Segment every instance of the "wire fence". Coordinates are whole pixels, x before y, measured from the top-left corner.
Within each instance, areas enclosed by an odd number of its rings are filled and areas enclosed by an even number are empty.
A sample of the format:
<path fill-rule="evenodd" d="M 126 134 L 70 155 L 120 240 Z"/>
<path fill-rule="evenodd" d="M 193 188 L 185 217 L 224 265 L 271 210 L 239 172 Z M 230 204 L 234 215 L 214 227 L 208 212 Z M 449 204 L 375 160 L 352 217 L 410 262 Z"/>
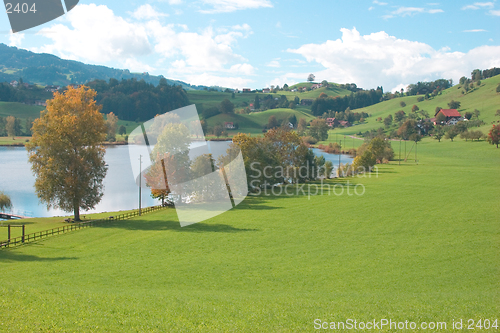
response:
<path fill-rule="evenodd" d="M 0 249 L 14 247 L 39 240 L 43 238 L 85 228 L 91 227 L 107 222 L 123 220 L 131 218 L 139 215 L 139 211 L 129 212 L 106 218 L 76 223 L 46 230 L 33 233 L 9 239 L 4 241 L 0 241 Z M 155 211 L 162 209 L 166 207 L 160 205 L 158 206 L 153 206 L 141 209 L 141 214 L 149 213 Z"/>

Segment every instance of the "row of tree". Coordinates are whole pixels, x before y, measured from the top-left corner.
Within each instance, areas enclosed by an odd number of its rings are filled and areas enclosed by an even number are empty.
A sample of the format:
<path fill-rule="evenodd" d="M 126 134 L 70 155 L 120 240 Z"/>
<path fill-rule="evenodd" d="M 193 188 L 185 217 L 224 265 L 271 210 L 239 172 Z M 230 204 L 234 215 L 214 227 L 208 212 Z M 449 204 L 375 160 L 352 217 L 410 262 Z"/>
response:
<path fill-rule="evenodd" d="M 372 89 L 368 91 L 365 90 L 343 96 L 329 97 L 321 96 L 314 100 L 311 109 L 313 115 L 317 116 L 321 116 L 325 113 L 329 113 L 330 111 L 337 112 L 341 112 L 347 109 L 356 109 L 369 106 L 381 102 L 383 95 L 383 90 L 381 89 L 376 90 Z"/>
<path fill-rule="evenodd" d="M 21 136 L 31 136 L 31 130 L 33 122 L 33 119 L 29 117 L 25 119 L 25 124 L 23 130 L 21 123 L 21 119 L 13 116 L 9 116 L 5 117 L 0 117 L 0 136 L 4 137 L 6 136 L 10 137 Z"/>
<path fill-rule="evenodd" d="M 166 79 L 161 79 L 159 84 L 156 86 L 147 83 L 143 80 L 138 81 L 133 79 L 119 81 L 111 78 L 108 82 L 99 79 L 85 84 L 97 92 L 96 101 L 102 105 L 102 112 L 107 114 L 112 112 L 122 120 L 137 121 L 149 120 L 158 114 L 162 114 L 169 111 L 188 105 L 189 101 L 188 97 L 184 89 L 180 86 L 176 85 L 172 86 L 168 84 Z"/>

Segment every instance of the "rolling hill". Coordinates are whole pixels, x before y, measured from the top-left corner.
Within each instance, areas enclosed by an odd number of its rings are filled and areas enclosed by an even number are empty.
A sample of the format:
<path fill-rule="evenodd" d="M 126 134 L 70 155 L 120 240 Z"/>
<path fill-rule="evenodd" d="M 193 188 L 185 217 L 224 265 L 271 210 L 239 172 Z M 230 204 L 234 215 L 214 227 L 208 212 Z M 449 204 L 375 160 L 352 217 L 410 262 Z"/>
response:
<path fill-rule="evenodd" d="M 92 65 L 85 64 L 81 62 L 70 60 L 65 60 L 50 54 L 41 54 L 13 47 L 0 43 L 0 82 L 5 81 L 9 82 L 21 78 L 26 82 L 45 86 L 52 85 L 82 84 L 96 79 L 107 80 L 114 78 L 119 80 L 133 78 L 157 85 L 163 76 L 154 76 L 147 73 L 132 73 L 126 69 L 117 69 L 104 66 Z M 181 85 L 185 90 L 199 89 L 203 89 L 203 86 L 194 86 L 181 81 L 172 80 L 166 79 L 170 85 Z"/>

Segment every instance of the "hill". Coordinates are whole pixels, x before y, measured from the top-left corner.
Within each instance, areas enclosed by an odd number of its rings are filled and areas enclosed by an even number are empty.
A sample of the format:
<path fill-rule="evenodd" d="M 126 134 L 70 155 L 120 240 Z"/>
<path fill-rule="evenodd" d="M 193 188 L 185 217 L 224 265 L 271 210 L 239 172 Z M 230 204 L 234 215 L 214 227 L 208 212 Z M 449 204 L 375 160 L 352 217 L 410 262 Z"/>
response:
<path fill-rule="evenodd" d="M 59 85 L 64 86 L 70 84 L 81 84 L 98 79 L 108 81 L 111 77 L 119 80 L 133 78 L 157 85 L 163 76 L 156 76 L 145 73 L 132 73 L 126 69 L 117 69 L 104 66 L 92 65 L 85 64 L 81 62 L 70 60 L 65 60 L 50 54 L 41 54 L 13 47 L 0 43 L 0 82 L 5 81 L 9 82 L 21 78 L 26 82 L 43 86 L 50 85 Z M 173 85 L 181 85 L 185 90 L 198 89 L 202 89 L 202 86 L 193 86 L 181 81 L 171 80 L 167 79 L 168 84 Z"/>
<path fill-rule="evenodd" d="M 485 133 L 492 127 L 491 122 L 500 120 L 500 118 L 495 116 L 496 110 L 500 109 L 500 94 L 496 92 L 496 88 L 500 82 L 500 75 L 498 75 L 487 79 L 481 80 L 481 85 L 466 94 L 462 94 L 462 89 L 460 85 L 456 85 L 441 92 L 443 93 L 431 99 L 418 102 L 417 99 L 422 95 L 400 97 L 396 98 L 363 108 L 352 110 L 355 112 L 365 112 L 371 115 L 364 124 L 332 131 L 331 133 L 351 134 L 384 128 L 384 124 L 375 120 L 379 117 L 384 118 L 390 115 L 394 115 L 397 111 L 402 110 L 407 114 L 411 113 L 411 109 L 413 105 L 417 105 L 419 109 L 427 111 L 432 118 L 435 112 L 436 107 L 448 108 L 448 103 L 452 100 L 461 102 L 460 108 L 458 110 L 462 116 L 467 112 L 472 112 L 476 109 L 480 111 L 479 119 L 483 120 L 485 124 L 478 128 Z M 393 125 L 389 130 L 394 130 L 398 128 Z M 400 102 L 404 102 L 406 106 L 402 107 Z"/>

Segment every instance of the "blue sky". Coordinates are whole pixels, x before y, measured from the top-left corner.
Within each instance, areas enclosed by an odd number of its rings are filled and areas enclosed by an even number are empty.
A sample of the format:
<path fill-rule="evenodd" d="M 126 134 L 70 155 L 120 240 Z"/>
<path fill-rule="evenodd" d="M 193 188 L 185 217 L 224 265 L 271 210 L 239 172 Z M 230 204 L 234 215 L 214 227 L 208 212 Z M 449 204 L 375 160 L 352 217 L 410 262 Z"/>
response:
<path fill-rule="evenodd" d="M 46 52 L 68 59 L 118 68 L 127 68 L 135 72 L 146 72 L 195 84 L 258 88 L 304 81 L 309 73 L 313 73 L 318 81 L 325 80 L 341 83 L 352 82 L 363 88 L 373 88 L 382 85 L 386 91 L 405 87 L 411 83 L 441 78 L 457 80 L 477 68 L 500 67 L 500 4 L 495 1 L 484 2 L 462 1 L 432 2 L 410 1 L 296 1 L 274 0 L 154 0 L 148 1 L 126 0 L 91 1 L 81 0 L 78 6 L 63 17 L 22 33 L 11 34 L 6 13 L 2 14 L 0 42 L 37 52 Z"/>

